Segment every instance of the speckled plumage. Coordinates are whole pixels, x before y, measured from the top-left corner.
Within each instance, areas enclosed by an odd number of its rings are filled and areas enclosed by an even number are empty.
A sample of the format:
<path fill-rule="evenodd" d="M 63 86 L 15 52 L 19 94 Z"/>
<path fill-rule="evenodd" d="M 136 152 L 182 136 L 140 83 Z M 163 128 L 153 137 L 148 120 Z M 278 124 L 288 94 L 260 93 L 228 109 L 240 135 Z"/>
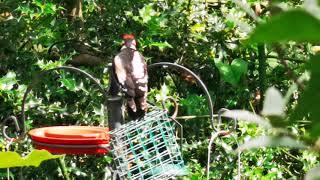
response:
<path fill-rule="evenodd" d="M 128 113 L 131 118 L 135 119 L 143 115 L 147 108 L 147 100 L 146 102 L 148 87 L 148 80 L 147 65 L 145 61 L 143 56 L 136 50 L 135 43 L 135 39 L 125 39 L 124 45 L 121 49 L 120 53 L 115 56 L 113 63 L 113 67 L 117 79 L 119 84 L 121 85 L 122 91 L 126 94 L 128 110 Z"/>

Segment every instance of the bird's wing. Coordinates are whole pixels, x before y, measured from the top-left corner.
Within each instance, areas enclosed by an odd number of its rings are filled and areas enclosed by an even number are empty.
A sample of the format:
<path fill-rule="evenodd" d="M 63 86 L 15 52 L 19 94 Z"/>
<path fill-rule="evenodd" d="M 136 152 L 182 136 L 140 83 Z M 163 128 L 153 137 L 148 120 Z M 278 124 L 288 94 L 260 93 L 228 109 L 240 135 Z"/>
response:
<path fill-rule="evenodd" d="M 114 59 L 114 68 L 116 76 L 118 80 L 121 85 L 124 85 L 124 83 L 126 79 L 127 74 L 126 71 L 124 64 L 123 59 L 122 59 L 120 54 L 118 54 Z"/>

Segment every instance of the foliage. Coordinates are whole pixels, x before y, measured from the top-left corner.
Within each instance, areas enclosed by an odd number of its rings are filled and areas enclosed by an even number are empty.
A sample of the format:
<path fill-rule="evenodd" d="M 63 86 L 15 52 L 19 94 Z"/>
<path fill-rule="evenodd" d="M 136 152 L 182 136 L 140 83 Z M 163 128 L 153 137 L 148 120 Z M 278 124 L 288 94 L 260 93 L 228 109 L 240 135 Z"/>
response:
<path fill-rule="evenodd" d="M 254 32 L 250 37 L 249 42 L 265 43 L 284 42 L 290 41 L 305 42 L 315 42 L 319 41 L 319 37 L 318 33 L 317 33 L 320 27 L 320 24 L 318 19 L 304 10 L 298 10 L 291 10 L 285 13 L 282 13 L 274 17 L 266 24 L 257 27 Z M 289 31 L 286 27 L 296 27 Z"/>
<path fill-rule="evenodd" d="M 62 155 L 52 155 L 52 154 L 45 150 L 35 150 L 23 158 L 21 158 L 20 155 L 15 152 L 9 152 L 11 151 L 5 152 L 0 152 L 0 156 L 2 160 L 0 164 L 0 168 L 6 168 L 24 166 L 33 166 L 38 167 L 42 161 L 59 158 Z"/>
<path fill-rule="evenodd" d="M 138 39 L 139 49 L 144 55 L 149 64 L 161 61 L 173 62 L 186 66 L 199 75 L 207 86 L 214 101 L 216 111 L 222 107 L 239 110 L 226 111 L 221 128 L 230 129 L 229 120 L 237 116 L 239 121 L 237 129 L 232 135 L 218 138 L 215 143 L 211 164 L 207 164 L 207 153 L 208 139 L 214 129 L 210 123 L 207 101 L 201 89 L 197 87 L 195 81 L 183 72 L 164 69 L 149 70 L 149 101 L 159 106 L 166 97 L 171 96 L 179 102 L 179 121 L 184 127 L 183 153 L 190 172 L 188 179 L 205 179 L 205 166 L 210 166 L 210 178 L 234 179 L 237 174 L 237 157 L 234 151 L 257 147 L 257 149 L 241 152 L 241 174 L 243 179 L 271 179 L 294 178 L 301 179 L 311 169 L 306 178 L 313 177 L 319 160 L 319 122 L 317 121 L 319 102 L 318 98 L 319 60 L 317 43 L 319 39 L 319 7 L 316 0 L 298 1 L 290 1 L 271 3 L 267 1 L 219 1 L 181 0 L 177 1 L 131 0 L 118 1 L 114 0 L 82 1 L 82 14 L 73 14 L 68 11 L 70 3 L 78 1 L 38 0 L 22 1 L 12 0 L 8 1 L 0 0 L 0 119 L 4 119 L 10 115 L 16 115 L 20 120 L 23 94 L 34 76 L 41 71 L 64 65 L 72 65 L 77 66 L 99 79 L 103 87 L 107 89 L 109 78 L 106 67 L 119 50 L 121 44 L 119 36 L 124 33 L 134 33 Z M 51 125 L 107 125 L 102 95 L 92 83 L 78 74 L 66 71 L 58 70 L 39 78 L 27 98 L 26 109 L 26 121 L 27 129 Z M 64 160 L 67 174 L 74 179 L 102 179 L 108 177 L 110 172 L 105 168 L 112 160 L 107 156 L 66 156 Z M 10 168 L 12 178 L 18 178 L 21 170 L 26 179 L 62 178 L 63 174 L 55 161 L 45 161 L 39 167 Z M 19 154 L 29 152 L 32 147 L 30 140 L 20 144 L 16 144 L 14 150 Z M 8 131 L 14 134 L 14 127 L 8 122 Z M 5 171 L 0 171 L 0 177 L 6 177 Z M 244 145 L 239 147 L 232 137 Z M 172 103 L 166 102 L 165 105 L 169 110 Z M 290 148 L 277 147 L 278 145 L 289 145 Z M 0 143 L 5 144 L 4 138 L 0 137 Z M 273 148 L 258 147 L 272 145 Z M 310 73 L 310 81 L 305 78 Z M 306 146 L 310 149 L 297 149 Z M 275 86 L 267 90 L 266 86 Z"/>
<path fill-rule="evenodd" d="M 242 75 L 247 73 L 247 62 L 241 59 L 236 59 L 232 61 L 231 65 L 227 65 L 222 62 L 220 61 L 222 60 L 215 60 L 215 64 L 217 67 L 218 68 L 223 80 L 233 85 L 234 85 L 238 84 Z"/>

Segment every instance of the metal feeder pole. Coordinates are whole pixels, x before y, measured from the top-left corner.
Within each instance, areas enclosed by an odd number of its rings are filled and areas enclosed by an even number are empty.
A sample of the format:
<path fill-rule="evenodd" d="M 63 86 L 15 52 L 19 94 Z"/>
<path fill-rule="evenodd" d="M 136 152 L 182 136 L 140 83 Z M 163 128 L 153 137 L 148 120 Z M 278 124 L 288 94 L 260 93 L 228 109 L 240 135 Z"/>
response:
<path fill-rule="evenodd" d="M 123 122 L 123 113 L 122 109 L 123 101 L 122 97 L 118 96 L 108 96 L 107 100 L 106 101 L 108 112 L 108 121 L 110 130 L 112 130 L 120 127 Z"/>
<path fill-rule="evenodd" d="M 109 96 L 107 98 L 106 102 L 108 113 L 108 122 L 110 130 L 112 130 L 118 128 L 122 125 L 124 121 L 123 114 L 123 98 L 120 96 L 118 94 L 120 90 L 120 88 L 117 82 L 113 72 L 112 66 L 109 63 L 108 67 L 110 80 L 110 87 L 108 91 Z"/>

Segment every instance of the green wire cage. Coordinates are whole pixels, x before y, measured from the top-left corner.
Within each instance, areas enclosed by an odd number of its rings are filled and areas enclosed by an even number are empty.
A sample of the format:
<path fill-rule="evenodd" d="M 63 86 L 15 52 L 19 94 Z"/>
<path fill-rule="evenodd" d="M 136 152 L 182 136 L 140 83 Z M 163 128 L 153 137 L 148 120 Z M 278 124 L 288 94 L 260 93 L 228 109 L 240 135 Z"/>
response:
<path fill-rule="evenodd" d="M 178 143 L 174 133 L 174 123 L 167 115 L 165 111 L 158 109 L 156 109 L 151 112 L 147 113 L 142 119 L 130 122 L 121 126 L 122 127 L 116 129 L 111 132 L 111 151 L 113 155 L 117 173 L 121 179 L 144 179 L 142 180 L 151 179 L 171 179 L 177 176 L 182 176 L 187 174 L 187 173 Z"/>

